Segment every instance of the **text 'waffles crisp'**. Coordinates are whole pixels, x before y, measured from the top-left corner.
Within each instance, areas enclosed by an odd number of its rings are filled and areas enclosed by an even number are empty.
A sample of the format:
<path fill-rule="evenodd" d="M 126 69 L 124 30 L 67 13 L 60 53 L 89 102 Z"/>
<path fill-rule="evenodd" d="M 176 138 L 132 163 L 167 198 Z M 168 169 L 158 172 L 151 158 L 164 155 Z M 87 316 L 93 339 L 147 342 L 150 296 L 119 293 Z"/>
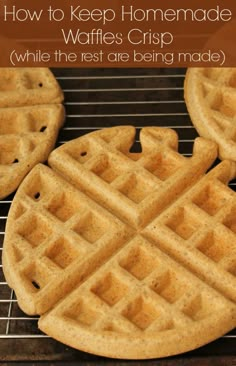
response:
<path fill-rule="evenodd" d="M 62 125 L 64 120 L 64 108 L 60 103 L 63 99 L 63 94 L 56 80 L 48 68 L 0 68 L 0 199 L 4 198 L 15 190 L 25 176 L 37 163 L 45 161 L 53 148 L 58 134 L 59 129 Z"/>
<path fill-rule="evenodd" d="M 199 138 L 195 140 L 192 157 L 184 157 L 177 152 L 177 135 L 173 130 L 155 127 L 143 128 L 140 134 L 142 153 L 130 153 L 136 130 L 131 126 L 123 126 L 93 132 L 63 145 L 50 154 L 48 167 L 38 164 L 25 179 L 18 190 L 12 204 L 7 222 L 3 253 L 3 268 L 8 283 L 15 291 L 21 308 L 28 314 L 40 314 L 39 328 L 59 341 L 83 351 L 115 358 L 142 359 L 168 356 L 194 349 L 219 337 L 236 326 L 236 193 L 226 185 L 236 175 L 236 163 L 229 161 L 224 161 L 206 173 L 217 156 L 217 148 L 214 142 Z"/>
<path fill-rule="evenodd" d="M 236 68 L 189 68 L 186 75 L 184 87 L 186 104 L 193 124 L 201 136 L 211 139 L 217 143 L 219 147 L 219 157 L 222 159 L 230 159 L 236 161 L 236 75 Z"/>

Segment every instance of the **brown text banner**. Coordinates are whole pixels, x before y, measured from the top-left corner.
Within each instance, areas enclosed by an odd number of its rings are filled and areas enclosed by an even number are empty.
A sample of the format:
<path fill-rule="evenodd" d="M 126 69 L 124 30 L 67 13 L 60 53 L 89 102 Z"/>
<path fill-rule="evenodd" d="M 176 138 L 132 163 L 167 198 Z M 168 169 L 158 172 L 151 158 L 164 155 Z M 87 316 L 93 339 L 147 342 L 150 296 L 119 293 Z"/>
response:
<path fill-rule="evenodd" d="M 93 0 L 49 1 L 32 2 L 20 0 L 0 0 L 0 66 L 28 66 L 67 67 L 165 67 L 213 66 L 217 67 L 235 66 L 236 60 L 235 36 L 236 32 L 236 5 L 235 0 L 216 1 L 186 0 L 179 1 L 169 0 L 163 1 L 149 0 L 144 1 L 138 0 L 134 1 L 128 0 L 119 1 L 103 0 L 97 1 Z"/>

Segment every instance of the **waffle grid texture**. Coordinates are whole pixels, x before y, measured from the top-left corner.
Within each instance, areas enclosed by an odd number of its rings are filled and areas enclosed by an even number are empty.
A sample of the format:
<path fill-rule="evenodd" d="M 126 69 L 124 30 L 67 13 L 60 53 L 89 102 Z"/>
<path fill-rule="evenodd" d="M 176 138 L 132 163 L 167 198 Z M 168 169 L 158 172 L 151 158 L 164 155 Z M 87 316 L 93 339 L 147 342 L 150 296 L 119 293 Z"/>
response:
<path fill-rule="evenodd" d="M 130 153 L 135 136 L 135 129 L 131 125 L 97 131 L 65 144 L 51 153 L 49 157 L 49 167 L 38 165 L 32 170 L 18 190 L 10 210 L 3 251 L 3 268 L 8 282 L 14 289 L 21 307 L 27 314 L 40 314 L 39 327 L 49 335 L 71 346 L 89 352 L 116 358 L 142 359 L 167 356 L 187 351 L 209 342 L 234 328 L 236 323 L 236 268 L 235 223 L 236 195 L 226 184 L 235 177 L 236 167 L 234 162 L 224 161 L 205 174 L 217 156 L 216 143 L 200 138 L 195 140 L 193 156 L 187 159 L 177 152 L 178 140 L 174 130 L 154 127 L 143 128 L 140 134 L 142 153 Z"/>
<path fill-rule="evenodd" d="M 184 87 L 186 105 L 192 121 L 196 129 L 201 136 L 211 139 L 217 143 L 219 147 L 219 156 L 222 160 L 227 159 L 236 160 L 236 128 L 235 123 L 236 107 L 236 68 L 188 68 L 186 75 Z"/>
<path fill-rule="evenodd" d="M 0 199 L 6 197 L 17 188 L 24 177 L 37 163 L 45 161 L 53 148 L 58 134 L 59 129 L 62 125 L 64 120 L 64 109 L 61 103 L 63 99 L 62 91 L 50 70 L 45 68 L 0 68 Z"/>

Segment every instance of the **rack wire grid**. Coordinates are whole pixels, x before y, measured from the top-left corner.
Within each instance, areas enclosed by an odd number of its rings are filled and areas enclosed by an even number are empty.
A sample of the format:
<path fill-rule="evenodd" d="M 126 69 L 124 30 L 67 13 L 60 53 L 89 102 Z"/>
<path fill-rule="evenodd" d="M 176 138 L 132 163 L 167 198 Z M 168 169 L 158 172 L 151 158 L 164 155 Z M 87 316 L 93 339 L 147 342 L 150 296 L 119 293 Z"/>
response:
<path fill-rule="evenodd" d="M 186 156 L 191 156 L 193 141 L 197 133 L 191 122 L 183 98 L 183 85 L 185 74 L 185 69 L 175 69 L 161 68 L 159 69 L 52 69 L 65 94 L 66 120 L 58 138 L 58 146 L 70 140 L 94 130 L 117 125 L 131 124 L 137 127 L 137 133 L 136 146 L 138 146 L 138 133 L 141 127 L 154 125 L 172 128 L 176 130 L 179 136 L 179 151 Z M 37 329 L 37 317 L 31 317 L 24 314 L 19 308 L 14 292 L 10 289 L 5 281 L 1 262 L 0 265 L 0 343 L 5 339 L 16 339 L 49 338 Z M 14 194 L 0 201 L 0 250 L 2 253 L 6 221 L 8 213 Z M 227 343 L 231 342 L 231 347 L 236 348 L 236 329 L 220 339 L 218 345 L 227 348 Z M 236 189 L 236 181 L 230 183 L 231 188 Z"/>

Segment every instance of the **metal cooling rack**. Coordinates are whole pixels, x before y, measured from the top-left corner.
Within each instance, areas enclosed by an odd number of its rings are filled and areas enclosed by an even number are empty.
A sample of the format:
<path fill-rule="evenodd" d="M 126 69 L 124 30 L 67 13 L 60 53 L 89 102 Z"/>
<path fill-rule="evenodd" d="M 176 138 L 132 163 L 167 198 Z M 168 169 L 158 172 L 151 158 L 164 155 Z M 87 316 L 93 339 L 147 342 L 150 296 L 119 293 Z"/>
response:
<path fill-rule="evenodd" d="M 183 84 L 185 73 L 185 69 L 161 69 L 54 69 L 53 71 L 64 91 L 67 116 L 65 126 L 60 132 L 57 145 L 62 144 L 69 140 L 80 136 L 93 130 L 118 125 L 131 124 L 137 126 L 137 137 L 135 146 L 138 150 L 138 132 L 141 127 L 153 125 L 174 128 L 179 136 L 179 151 L 187 156 L 191 155 L 193 141 L 197 134 L 189 118 L 183 98 Z M 16 339 L 49 338 L 37 329 L 37 317 L 26 316 L 19 308 L 13 291 L 8 287 L 3 275 L 2 266 L 0 261 L 0 343 L 5 339 Z M 0 256 L 2 251 L 6 220 L 13 195 L 0 202 Z M 219 347 L 227 347 L 227 342 L 233 342 L 234 350 L 236 346 L 236 329 L 219 340 Z M 236 190 L 236 182 L 231 182 L 231 187 Z"/>

